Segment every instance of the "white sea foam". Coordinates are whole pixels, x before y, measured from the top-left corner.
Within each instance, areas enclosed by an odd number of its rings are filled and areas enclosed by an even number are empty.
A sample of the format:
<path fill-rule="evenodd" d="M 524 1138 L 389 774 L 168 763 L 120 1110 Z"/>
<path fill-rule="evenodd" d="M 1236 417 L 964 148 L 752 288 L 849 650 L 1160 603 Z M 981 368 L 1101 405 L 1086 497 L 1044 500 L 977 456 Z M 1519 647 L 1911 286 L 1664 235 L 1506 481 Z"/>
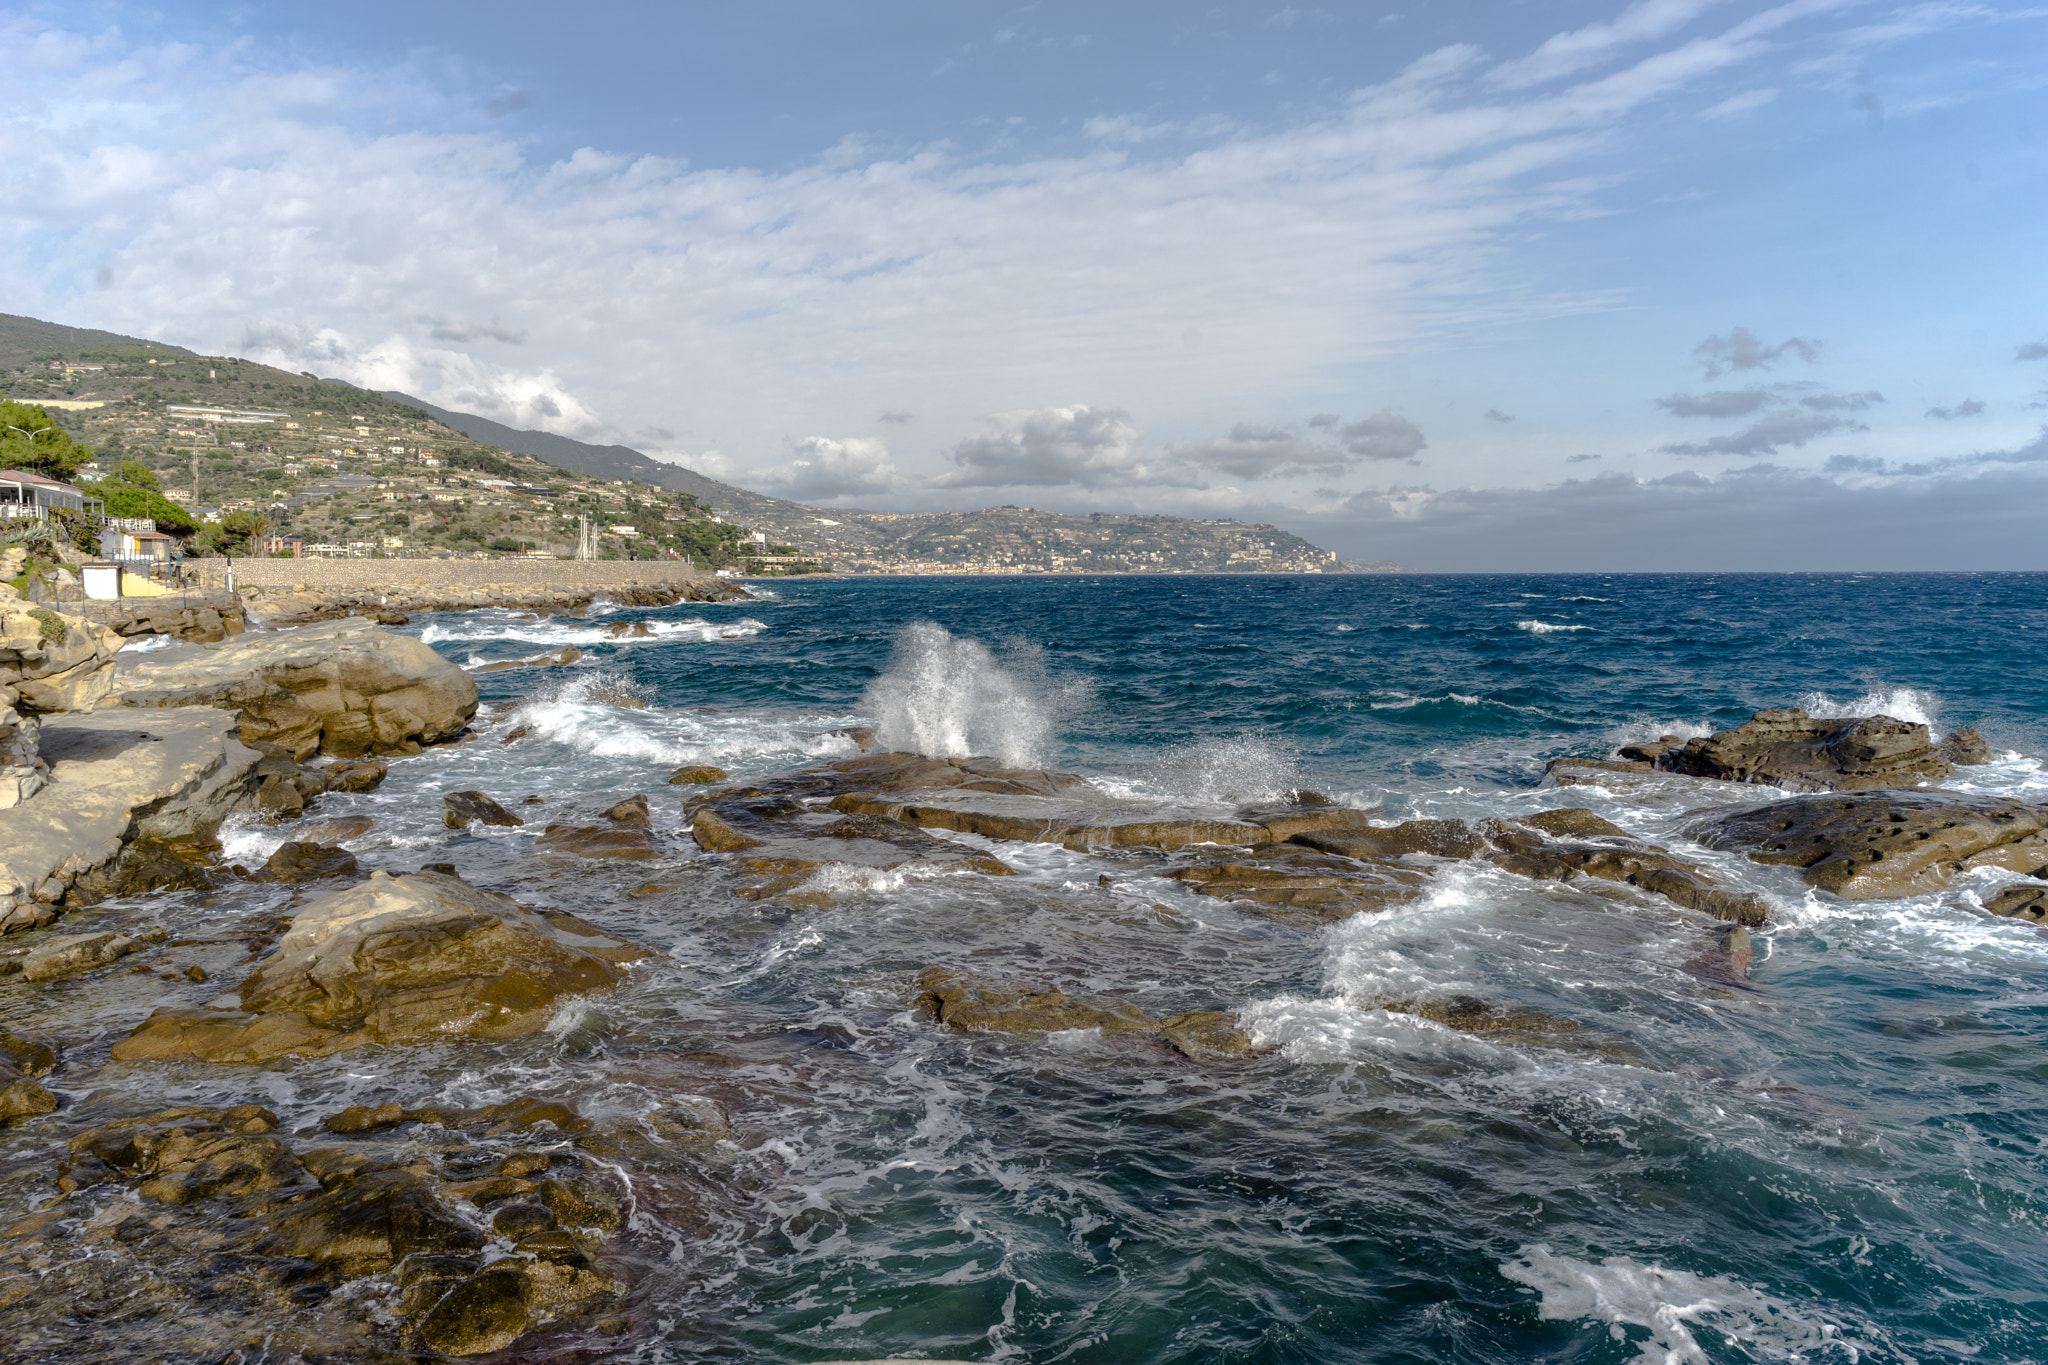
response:
<path fill-rule="evenodd" d="M 887 670 L 863 693 L 862 710 L 875 719 L 877 740 L 886 748 L 936 757 L 991 755 L 1010 766 L 1037 766 L 1045 763 L 1063 713 L 1080 704 L 1086 692 L 1077 684 L 1056 685 L 1048 679 L 1042 660 L 1021 646 L 1002 662 L 980 641 L 958 638 L 936 623 L 921 620 L 898 633 L 894 655 Z"/>
<path fill-rule="evenodd" d="M 1585 595 L 1576 595 L 1559 599 L 1564 601 L 1572 602 L 1609 603 L 1614 599 Z"/>
<path fill-rule="evenodd" d="M 1622 1257 L 1607 1257 L 1599 1264 L 1553 1253 L 1546 1244 L 1522 1246 L 1515 1259 L 1500 1264 L 1501 1275 L 1540 1294 L 1539 1318 L 1550 1321 L 1586 1320 L 1605 1323 L 1614 1341 L 1630 1341 L 1629 1327 L 1646 1330 L 1637 1359 L 1647 1365 L 1709 1365 L 1710 1359 L 1694 1332 L 1703 1327 L 1751 1357 L 1779 1360 L 1859 1359 L 1869 1347 L 1845 1336 L 1842 1327 L 1731 1278 L 1696 1275 Z"/>
<path fill-rule="evenodd" d="M 1334 630 L 1341 633 L 1346 633 L 1355 631 L 1356 627 L 1352 625 L 1340 623 L 1334 627 Z"/>
<path fill-rule="evenodd" d="M 1924 690 L 1903 687 L 1871 689 L 1851 702 L 1841 703 L 1822 691 L 1809 692 L 1795 704 L 1815 717 L 1863 717 L 1883 715 L 1906 722 L 1925 724 L 1934 730 L 1939 709 L 1938 699 Z"/>
<path fill-rule="evenodd" d="M 168 634 L 157 634 L 148 636 L 132 637 L 125 641 L 120 648 L 120 652 L 136 653 L 153 652 L 177 643 L 176 637 Z"/>
<path fill-rule="evenodd" d="M 534 695 L 504 719 L 505 731 L 525 727 L 525 743 L 552 742 L 588 756 L 674 765 L 705 764 L 762 771 L 811 758 L 849 756 L 859 751 L 857 743 L 842 730 L 860 721 L 854 716 L 780 720 L 755 714 L 703 714 L 658 708 L 626 709 L 600 699 L 604 690 L 634 691 L 633 682 L 610 670 L 587 670 Z"/>
<path fill-rule="evenodd" d="M 768 628 L 765 623 L 748 617 L 715 623 L 701 619 L 647 622 L 647 636 L 611 635 L 605 625 L 579 622 L 486 620 L 428 624 L 419 637 L 426 643 L 507 641 L 549 646 L 632 645 L 665 642 L 704 642 L 748 638 Z"/>
<path fill-rule="evenodd" d="M 1585 631 L 1593 628 L 1583 624 L 1557 624 L 1536 620 L 1522 620 L 1515 622 L 1516 628 L 1536 634 Z"/>

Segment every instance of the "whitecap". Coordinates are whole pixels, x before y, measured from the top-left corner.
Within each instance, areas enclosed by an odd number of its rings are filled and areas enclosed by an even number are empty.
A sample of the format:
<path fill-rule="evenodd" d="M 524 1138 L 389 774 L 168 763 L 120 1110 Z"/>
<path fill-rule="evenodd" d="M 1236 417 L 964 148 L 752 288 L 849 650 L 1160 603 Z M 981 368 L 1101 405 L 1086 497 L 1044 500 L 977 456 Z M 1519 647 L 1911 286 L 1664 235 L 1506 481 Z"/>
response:
<path fill-rule="evenodd" d="M 1352 632 L 1357 628 L 1352 625 L 1342 623 L 1335 625 L 1334 630 L 1338 632 Z"/>
<path fill-rule="evenodd" d="M 1583 631 L 1593 628 L 1583 624 L 1556 624 L 1544 622 L 1540 620 L 1524 620 L 1515 622 L 1516 628 L 1536 634 Z"/>
<path fill-rule="evenodd" d="M 1854 1363 L 1868 1347 L 1844 1335 L 1842 1327 L 1731 1278 L 1697 1275 L 1623 1257 L 1608 1257 L 1598 1264 L 1552 1253 L 1546 1244 L 1523 1245 L 1515 1259 L 1499 1265 L 1501 1275 L 1540 1294 L 1539 1318 L 1548 1321 L 1583 1320 L 1607 1324 L 1609 1335 L 1617 1341 L 1628 1341 L 1627 1327 L 1648 1331 L 1637 1359 L 1645 1365 L 1709 1365 L 1710 1359 L 1694 1333 L 1702 1325 L 1730 1344 L 1741 1344 L 1768 1359 L 1812 1359 L 1800 1353 L 1824 1350 Z"/>
<path fill-rule="evenodd" d="M 767 629 L 766 622 L 744 617 L 733 621 L 713 622 L 698 618 L 682 621 L 647 621 L 648 635 L 611 635 L 605 626 L 589 623 L 570 624 L 554 621 L 465 621 L 457 623 L 434 622 L 424 628 L 419 638 L 425 643 L 505 641 L 547 646 L 638 645 L 666 642 L 709 642 L 749 638 Z"/>

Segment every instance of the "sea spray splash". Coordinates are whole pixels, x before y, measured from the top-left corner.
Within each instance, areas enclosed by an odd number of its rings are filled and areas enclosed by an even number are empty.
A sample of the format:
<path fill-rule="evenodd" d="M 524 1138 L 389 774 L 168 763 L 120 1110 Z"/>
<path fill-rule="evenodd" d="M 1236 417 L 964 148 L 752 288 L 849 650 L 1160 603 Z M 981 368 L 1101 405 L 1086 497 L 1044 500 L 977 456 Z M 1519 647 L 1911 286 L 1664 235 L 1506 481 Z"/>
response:
<path fill-rule="evenodd" d="M 899 632 L 890 666 L 864 693 L 861 710 L 874 718 L 877 740 L 885 748 L 938 757 L 993 756 L 1012 767 L 1044 765 L 1056 730 L 1061 697 L 1046 686 L 1042 666 L 1028 657 L 1009 667 L 978 641 L 958 638 L 933 621 L 918 621 Z"/>
<path fill-rule="evenodd" d="M 1282 799 L 1300 787 L 1298 750 L 1293 744 L 1270 737 L 1240 736 L 1233 738 L 1187 744 L 1171 749 L 1150 767 L 1145 780 L 1165 793 L 1198 801 L 1227 804 Z"/>

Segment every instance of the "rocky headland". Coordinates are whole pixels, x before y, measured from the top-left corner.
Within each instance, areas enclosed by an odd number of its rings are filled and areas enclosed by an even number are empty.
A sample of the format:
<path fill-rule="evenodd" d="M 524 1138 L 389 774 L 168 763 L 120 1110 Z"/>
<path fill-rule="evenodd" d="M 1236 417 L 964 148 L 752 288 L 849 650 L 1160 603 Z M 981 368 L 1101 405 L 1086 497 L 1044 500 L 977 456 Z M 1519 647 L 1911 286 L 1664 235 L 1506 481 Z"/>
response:
<path fill-rule="evenodd" d="M 131 1015 L 114 1036 L 0 1037 L 0 1124 L 42 1124 L 51 1139 L 38 1211 L 0 1231 L 0 1307 L 33 1292 L 178 1301 L 206 1248 L 210 1321 L 290 1349 L 367 1359 L 488 1355 L 537 1332 L 618 1333 L 631 1313 L 634 1202 L 732 1137 L 726 1111 L 693 1097 L 623 1120 L 556 1097 L 461 1105 L 429 1092 L 333 1106 L 317 1123 L 289 1132 L 265 1101 L 264 1075 L 345 1055 L 357 1074 L 396 1071 L 410 1052 L 453 1058 L 510 1045 L 557 1051 L 565 1007 L 618 994 L 657 950 L 612 927 L 465 880 L 451 865 L 370 868 L 344 847 L 384 817 L 320 809 L 323 794 L 374 790 L 394 764 L 491 731 L 494 750 L 525 738 L 506 713 L 480 715 L 475 679 L 425 645 L 358 618 L 248 631 L 123 656 L 111 627 L 19 602 L 0 619 L 0 681 L 6 785 L 0 791 L 0 932 L 22 936 L 0 956 L 0 979 L 40 991 L 168 969 L 163 940 L 96 922 L 90 908 L 118 898 L 247 886 L 275 890 L 220 995 Z M 688 865 L 708 914 L 778 914 L 824 903 L 861 878 L 951 878 L 998 888 L 1047 848 L 1087 859 L 1107 897 L 1211 897 L 1281 936 L 1419 904 L 1450 876 L 1489 878 L 1665 925 L 1698 942 L 1692 971 L 1719 991 L 1741 990 L 1777 892 L 1734 865 L 1786 869 L 1784 890 L 1864 901 L 1923 894 L 1996 873 L 1982 908 L 2025 920 L 2048 917 L 2048 807 L 1941 786 L 1993 758 L 1982 737 L 1882 717 L 1826 718 L 1775 709 L 1713 736 L 1663 739 L 1551 763 L 1546 785 L 1688 814 L 1649 840 L 1584 804 L 1518 805 L 1495 817 L 1394 819 L 1304 790 L 1237 805 L 1118 796 L 1077 773 L 873 750 L 750 781 L 698 763 L 674 769 L 668 807 L 624 790 L 569 804 L 449 782 L 435 824 L 466 839 L 518 839 L 529 886 Z M 1170 1012 L 1092 985 L 1074 958 L 1024 979 L 925 960 L 901 973 L 895 1007 L 964 1045 L 1042 1046 L 1077 1031 L 1116 1041 L 1147 1067 L 1224 1071 L 1262 1065 L 1263 1047 L 1229 1002 Z M 1440 991 L 1388 990 L 1370 1007 L 1504 1044 L 1589 1053 L 1629 1067 L 1660 1064 L 1596 1026 L 1452 985 Z M 118 1116 L 74 1117 L 61 1080 L 67 1054 L 93 1050 L 136 1088 Z M 146 1098 L 164 1077 L 197 1073 L 246 1081 L 247 1103 L 179 1106 Z M 219 831 L 235 815 L 267 822 L 288 836 L 261 867 L 224 864 Z M 119 1257 L 73 1256 L 60 1243 L 81 1222 Z M 295 617 L 365 605 L 290 596 Z M 559 653 L 520 666 L 567 667 Z"/>

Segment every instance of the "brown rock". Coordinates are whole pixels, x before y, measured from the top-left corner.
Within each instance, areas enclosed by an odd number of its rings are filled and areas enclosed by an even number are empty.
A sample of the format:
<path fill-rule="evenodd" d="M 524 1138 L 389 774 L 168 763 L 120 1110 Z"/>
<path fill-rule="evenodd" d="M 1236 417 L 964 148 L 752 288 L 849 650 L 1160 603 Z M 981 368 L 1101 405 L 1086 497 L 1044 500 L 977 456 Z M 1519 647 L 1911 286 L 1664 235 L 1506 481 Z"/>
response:
<path fill-rule="evenodd" d="M 1660 896 L 1683 907 L 1742 924 L 1762 924 L 1768 919 L 1769 905 L 1758 895 L 1721 888 L 1705 866 L 1677 857 L 1662 847 L 1635 839 L 1589 810 L 1572 808 L 1541 813 L 1513 821 L 1487 820 L 1478 827 L 1490 847 L 1480 856 L 1503 870 L 1540 880 L 1570 881 L 1583 876 L 1630 885 Z"/>
<path fill-rule="evenodd" d="M 1156 1037 L 1188 1056 L 1198 1058 L 1242 1054 L 1252 1047 L 1227 1015 L 1213 1012 L 1189 1013 L 1157 1021 L 1126 1002 L 1067 996 L 1059 989 L 1035 990 L 998 985 L 970 974 L 932 967 L 919 976 L 922 992 L 914 1006 L 936 1022 L 967 1031 L 1031 1034 L 1076 1029 L 1096 1029 L 1109 1036 L 1140 1035 Z"/>
<path fill-rule="evenodd" d="M 457 830 L 467 829 L 474 824 L 493 826 L 522 826 L 526 823 L 479 789 L 445 793 L 443 797 L 443 819 L 447 828 Z"/>
<path fill-rule="evenodd" d="M 1754 862 L 1797 867 L 1808 884 L 1850 900 L 1888 899 L 1938 890 L 1965 867 L 1992 866 L 2030 873 L 2048 862 L 2048 809 L 2014 800 L 1935 791 L 1799 796 L 1694 822 L 1687 831 L 1707 846 L 1742 851 Z"/>
<path fill-rule="evenodd" d="M 1956 766 L 1978 766 L 1990 763 L 1994 759 L 1988 743 L 1980 732 L 1971 727 L 1959 727 L 1944 738 L 1940 746 L 1940 754 L 1948 762 Z"/>
<path fill-rule="evenodd" d="M 463 1281 L 439 1300 L 420 1322 L 415 1334 L 421 1346 L 444 1355 L 466 1357 L 487 1354 L 506 1348 L 528 1329 L 526 1276 L 502 1263 Z"/>
<path fill-rule="evenodd" d="M 22 976 L 29 981 L 50 980 L 107 965 L 136 950 L 136 942 L 122 934 L 104 932 L 54 936 L 37 944 L 22 961 Z"/>
<path fill-rule="evenodd" d="M 2018 884 L 2006 888 L 1984 903 L 1984 908 L 1992 915 L 2017 918 L 2038 922 L 2048 919 L 2048 887 L 2036 884 Z"/>
<path fill-rule="evenodd" d="M 1798 790 L 1867 790 L 1924 786 L 1948 776 L 1953 766 L 1934 749 L 1927 726 L 1883 716 L 1864 718 L 1814 718 L 1797 709 L 1761 710 L 1740 727 L 1687 741 L 1682 749 L 1662 755 L 1658 766 L 1683 774 L 1744 782 L 1766 783 Z"/>
<path fill-rule="evenodd" d="M 1429 880 L 1426 870 L 1348 857 L 1301 846 L 1277 846 L 1174 868 L 1161 874 L 1188 883 L 1202 894 L 1251 905 L 1264 914 L 1299 922 L 1328 922 L 1405 903 L 1419 896 Z"/>
<path fill-rule="evenodd" d="M 252 880 L 299 883 L 328 878 L 356 876 L 360 871 L 358 861 L 352 853 L 334 846 L 320 843 L 287 841 L 274 852 L 263 868 L 252 876 Z"/>
<path fill-rule="evenodd" d="M 333 846 L 358 837 L 374 828 L 374 817 L 359 814 L 327 817 L 301 825 L 294 831 L 299 842 Z"/>
<path fill-rule="evenodd" d="M 548 824 L 535 845 L 535 853 L 612 860 L 639 861 L 650 860 L 661 856 L 651 834 L 648 805 L 645 795 L 635 795 L 603 812 L 596 823 L 586 825 Z"/>
<path fill-rule="evenodd" d="M 388 772 L 388 764 L 379 760 L 358 758 L 350 760 L 339 760 L 326 764 L 322 770 L 327 779 L 328 789 L 358 793 L 373 790 L 383 781 Z"/>
<path fill-rule="evenodd" d="M 668 778 L 669 785 L 695 785 L 721 783 L 729 780 L 729 776 L 725 770 L 714 766 L 702 765 L 687 765 L 675 769 Z"/>

